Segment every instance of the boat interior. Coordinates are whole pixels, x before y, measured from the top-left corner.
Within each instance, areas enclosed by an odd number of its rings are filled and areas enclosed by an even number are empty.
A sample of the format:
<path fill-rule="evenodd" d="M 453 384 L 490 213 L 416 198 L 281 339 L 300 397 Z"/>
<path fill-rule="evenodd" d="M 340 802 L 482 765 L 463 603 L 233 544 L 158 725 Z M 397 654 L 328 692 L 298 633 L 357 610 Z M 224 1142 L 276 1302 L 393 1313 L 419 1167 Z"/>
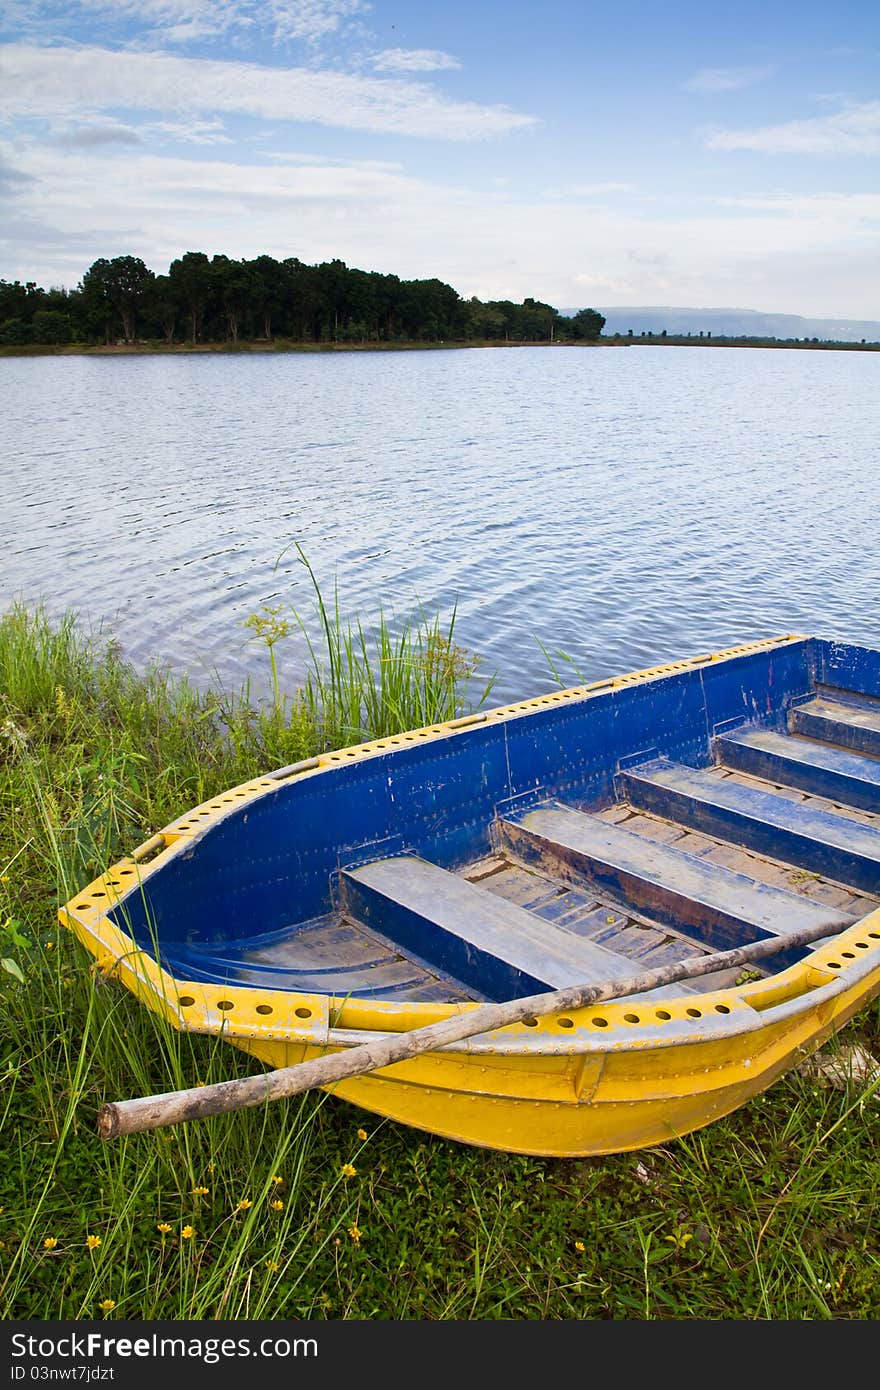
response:
<path fill-rule="evenodd" d="M 329 874 L 314 848 L 303 848 L 297 881 L 284 864 L 284 830 L 267 828 L 259 879 L 251 869 L 239 880 L 231 866 L 238 851 L 231 831 L 188 890 L 189 914 L 165 912 L 159 884 L 151 899 L 162 964 L 178 979 L 382 1001 L 501 1001 L 588 982 L 615 980 L 682 960 L 824 923 L 833 932 L 880 908 L 880 697 L 813 680 L 761 719 L 741 715 L 712 724 L 702 746 L 693 740 L 677 758 L 661 735 L 612 762 L 607 776 L 581 785 L 549 785 L 537 775 L 528 789 L 501 796 L 475 779 L 472 834 L 455 821 L 454 844 L 445 853 L 442 807 L 436 833 L 409 836 L 405 818 L 386 837 L 356 846 L 358 833 L 346 824 L 347 806 L 373 795 L 377 780 L 358 782 L 325 810 L 312 798 L 304 815 L 325 817 L 314 836 L 345 844 Z M 638 997 L 658 1000 L 734 986 L 742 972 L 727 971 L 656 989 Z M 754 975 L 778 972 L 816 949 L 809 946 L 777 953 L 754 968 Z M 468 805 L 467 764 L 459 772 L 458 806 Z M 198 841 L 197 834 L 175 871 L 180 882 Z M 152 934 L 146 917 L 133 925 L 143 946 Z M 324 879 L 323 896 L 295 885 Z"/>

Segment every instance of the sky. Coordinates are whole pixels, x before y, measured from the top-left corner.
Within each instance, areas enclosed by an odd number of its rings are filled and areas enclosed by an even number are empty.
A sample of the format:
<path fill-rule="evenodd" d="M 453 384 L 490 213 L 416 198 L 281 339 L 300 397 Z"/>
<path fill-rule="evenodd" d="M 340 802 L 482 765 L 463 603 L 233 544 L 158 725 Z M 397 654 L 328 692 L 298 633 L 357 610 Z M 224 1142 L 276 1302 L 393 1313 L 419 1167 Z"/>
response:
<path fill-rule="evenodd" d="M 158 273 L 188 249 L 239 257 L 294 256 L 310 264 L 339 257 L 350 266 L 413 278 L 440 277 L 466 297 L 544 300 L 560 308 L 617 305 L 736 307 L 814 316 L 880 319 L 880 9 L 877 0 L 681 0 L 107 0 L 5 0 L 0 10 L 0 278 L 74 287 L 98 256 L 136 255 Z"/>

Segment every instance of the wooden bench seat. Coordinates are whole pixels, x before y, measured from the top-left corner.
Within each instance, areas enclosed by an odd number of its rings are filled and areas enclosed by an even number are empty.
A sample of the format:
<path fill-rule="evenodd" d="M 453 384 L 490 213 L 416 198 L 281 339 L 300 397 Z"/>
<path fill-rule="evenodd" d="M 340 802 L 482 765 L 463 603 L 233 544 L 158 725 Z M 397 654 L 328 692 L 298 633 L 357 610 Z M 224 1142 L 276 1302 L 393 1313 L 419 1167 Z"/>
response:
<path fill-rule="evenodd" d="M 401 946 L 405 950 L 490 999 L 501 1000 L 587 983 L 601 983 L 637 974 L 645 966 L 495 895 L 489 890 L 415 856 L 397 856 L 343 871 L 339 877 L 342 910 Z M 651 990 L 639 998 L 672 998 L 689 991 L 685 984 Z"/>

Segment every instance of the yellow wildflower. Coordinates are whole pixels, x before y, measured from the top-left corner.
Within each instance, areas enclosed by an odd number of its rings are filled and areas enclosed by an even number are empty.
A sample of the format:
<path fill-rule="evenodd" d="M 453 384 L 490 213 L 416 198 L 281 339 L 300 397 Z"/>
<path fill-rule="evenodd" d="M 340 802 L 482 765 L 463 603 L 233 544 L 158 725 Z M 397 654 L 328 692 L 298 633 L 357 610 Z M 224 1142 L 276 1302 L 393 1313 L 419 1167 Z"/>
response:
<path fill-rule="evenodd" d="M 46 1237 L 43 1243 L 44 1249 L 50 1251 L 56 1248 L 58 1241 L 56 1237 Z"/>
<path fill-rule="evenodd" d="M 209 1195 L 209 1189 L 204 1186 L 197 1186 L 192 1189 L 192 1194 L 196 1196 Z"/>
<path fill-rule="evenodd" d="M 284 1201 L 281 1199 L 275 1199 L 270 1204 L 271 1209 L 275 1211 L 279 1211 L 283 1210 L 284 1205 Z"/>
<path fill-rule="evenodd" d="M 266 1260 L 265 1263 L 266 1267 L 269 1272 L 277 1272 L 279 1268 L 279 1264 L 275 1261 L 271 1260 Z"/>
<path fill-rule="evenodd" d="M 367 1133 L 363 1128 L 359 1128 L 357 1132 L 357 1138 L 361 1141 L 365 1141 L 368 1137 Z"/>
<path fill-rule="evenodd" d="M 345 1163 L 341 1169 L 341 1176 L 345 1178 L 350 1178 L 356 1175 L 356 1169 L 351 1163 Z"/>
<path fill-rule="evenodd" d="M 348 1233 L 355 1245 L 360 1245 L 361 1232 L 356 1224 L 352 1224 L 348 1229 Z"/>
<path fill-rule="evenodd" d="M 96 1250 L 101 1244 L 101 1238 L 96 1235 L 89 1234 L 86 1239 L 86 1243 L 89 1250 Z"/>
<path fill-rule="evenodd" d="M 272 1183 L 276 1186 L 284 1186 L 284 1178 L 277 1174 L 272 1177 Z"/>
<path fill-rule="evenodd" d="M 574 1247 L 577 1253 L 584 1253 L 586 1248 L 584 1241 L 578 1240 L 574 1242 Z"/>
<path fill-rule="evenodd" d="M 187 1240 L 193 1237 L 195 1233 L 194 1227 L 188 1224 L 181 1229 L 181 1239 Z"/>
<path fill-rule="evenodd" d="M 692 1233 L 686 1231 L 679 1227 L 676 1227 L 673 1234 L 666 1236 L 665 1240 L 674 1244 L 675 1248 L 681 1250 L 685 1249 L 692 1238 Z"/>
<path fill-rule="evenodd" d="M 115 1301 L 109 1298 L 106 1298 L 100 1302 L 99 1307 L 103 1312 L 107 1313 L 113 1310 L 116 1306 Z"/>
<path fill-rule="evenodd" d="M 252 1201 L 247 1198 L 242 1198 L 237 1205 L 237 1210 L 244 1211 L 248 1210 L 252 1205 Z"/>
<path fill-rule="evenodd" d="M 163 1235 L 169 1234 L 172 1228 L 170 1224 L 166 1222 L 157 1223 L 157 1230 Z"/>

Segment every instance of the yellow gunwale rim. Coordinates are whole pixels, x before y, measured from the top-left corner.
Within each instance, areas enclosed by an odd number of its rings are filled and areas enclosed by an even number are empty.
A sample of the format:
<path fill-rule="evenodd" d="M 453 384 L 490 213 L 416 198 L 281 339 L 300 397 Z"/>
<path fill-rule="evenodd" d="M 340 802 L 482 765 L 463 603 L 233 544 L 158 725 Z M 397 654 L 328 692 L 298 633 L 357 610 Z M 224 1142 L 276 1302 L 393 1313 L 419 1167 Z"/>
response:
<path fill-rule="evenodd" d="M 351 1046 L 382 1033 L 398 1033 L 479 1008 L 477 1003 L 454 1004 L 377 1002 L 279 990 L 178 981 L 109 918 L 108 913 L 171 858 L 233 810 L 273 791 L 288 777 L 314 777 L 350 760 L 376 756 L 421 740 L 443 738 L 563 702 L 580 700 L 748 653 L 782 647 L 809 639 L 794 634 L 739 645 L 706 655 L 654 667 L 328 753 L 243 783 L 183 814 L 105 872 L 59 909 L 59 922 L 71 929 L 95 958 L 92 969 L 118 979 L 144 1004 L 178 1029 L 224 1036 L 230 1040 L 284 1041 L 312 1046 Z M 838 994 L 865 980 L 865 999 L 880 989 L 880 910 L 863 919 L 779 975 L 695 997 L 691 994 L 648 1007 L 628 1001 L 602 1002 L 560 1017 L 550 1015 L 450 1046 L 449 1051 L 522 1053 L 531 1051 L 572 1053 L 678 1045 L 759 1029 L 767 1010 L 810 1008 L 816 990 Z"/>

